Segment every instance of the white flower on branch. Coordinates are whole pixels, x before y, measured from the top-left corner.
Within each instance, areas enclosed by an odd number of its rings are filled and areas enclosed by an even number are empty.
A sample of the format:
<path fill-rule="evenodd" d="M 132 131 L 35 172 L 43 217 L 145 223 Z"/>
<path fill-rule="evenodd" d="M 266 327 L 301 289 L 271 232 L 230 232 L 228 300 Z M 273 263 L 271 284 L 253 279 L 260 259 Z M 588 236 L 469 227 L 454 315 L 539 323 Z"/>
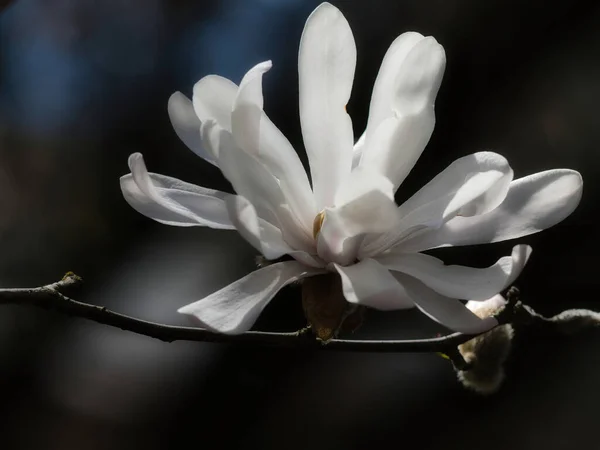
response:
<path fill-rule="evenodd" d="M 518 244 L 512 253 L 486 269 L 450 265 L 420 252 L 437 247 L 490 243 L 530 235 L 560 222 L 574 210 L 581 196 L 582 180 L 578 172 L 565 169 L 550 170 L 515 180 L 507 159 L 493 152 L 480 152 L 459 158 L 398 208 L 393 195 L 415 164 L 435 128 L 434 104 L 447 60 L 442 46 L 434 38 L 411 32 L 400 35 L 388 49 L 374 85 L 366 130 L 355 145 L 351 120 L 346 111 L 354 77 L 356 50 L 350 26 L 339 10 L 325 2 L 309 16 L 299 45 L 299 105 L 303 138 L 310 165 L 311 182 L 294 148 L 263 110 L 262 77 L 271 67 L 270 60 L 254 66 L 238 84 L 217 75 L 204 76 L 194 87 L 192 102 L 178 91 L 169 99 L 168 110 L 176 133 L 191 150 L 219 168 L 232 185 L 237 195 L 196 186 L 169 177 L 147 172 L 142 156 L 134 153 L 128 161 L 132 173 L 120 179 L 125 199 L 139 212 L 166 225 L 235 229 L 269 261 L 288 255 L 294 259 L 267 265 L 213 294 L 178 310 L 196 317 L 205 328 L 234 335 L 250 329 L 265 306 L 282 287 L 296 280 L 329 272 L 340 277 L 344 297 L 348 302 L 382 310 L 416 308 L 450 329 L 466 333 L 482 333 L 497 324 L 496 318 L 476 316 L 459 300 L 490 298 L 510 285 L 523 269 L 532 249 Z"/>

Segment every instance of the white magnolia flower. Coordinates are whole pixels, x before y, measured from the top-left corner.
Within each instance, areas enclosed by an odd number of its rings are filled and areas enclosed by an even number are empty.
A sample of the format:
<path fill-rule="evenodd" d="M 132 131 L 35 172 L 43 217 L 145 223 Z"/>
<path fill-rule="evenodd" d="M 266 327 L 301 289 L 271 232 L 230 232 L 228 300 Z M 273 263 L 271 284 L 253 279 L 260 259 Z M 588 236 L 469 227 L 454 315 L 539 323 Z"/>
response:
<path fill-rule="evenodd" d="M 521 245 L 487 269 L 444 265 L 440 260 L 419 252 L 436 247 L 491 243 L 532 234 L 560 222 L 576 208 L 582 192 L 581 174 L 567 169 L 550 170 L 515 180 L 507 159 L 493 152 L 480 152 L 458 159 L 398 208 L 393 195 L 419 158 L 434 129 L 434 104 L 445 66 L 445 49 L 433 38 L 410 32 L 400 35 L 387 51 L 374 86 L 366 131 L 354 146 L 352 123 L 345 107 L 350 97 L 356 61 L 356 48 L 350 27 L 339 10 L 325 2 L 309 16 L 299 46 L 299 105 L 303 138 L 309 160 L 312 185 L 293 147 L 263 111 L 262 77 L 271 67 L 271 61 L 258 64 L 244 76 L 239 86 L 221 76 L 209 75 L 195 83 L 192 102 L 177 91 L 169 100 L 168 109 L 174 129 L 187 146 L 220 169 L 236 191 L 235 195 L 196 186 L 169 177 L 147 172 L 141 154 L 133 154 L 128 162 L 132 173 L 120 179 L 125 199 L 139 212 L 161 223 L 178 226 L 203 226 L 236 230 L 269 260 L 288 255 L 294 259 L 268 265 L 203 299 L 181 308 L 179 312 L 195 316 L 206 327 L 224 333 L 239 333 L 250 329 L 262 310 L 282 287 L 296 280 L 329 271 L 340 275 L 347 301 L 386 311 L 416 307 L 450 329 L 471 333 L 483 332 L 496 324 L 494 318 L 478 318 L 459 299 L 488 299 L 511 284 L 526 264 L 531 248 Z"/>

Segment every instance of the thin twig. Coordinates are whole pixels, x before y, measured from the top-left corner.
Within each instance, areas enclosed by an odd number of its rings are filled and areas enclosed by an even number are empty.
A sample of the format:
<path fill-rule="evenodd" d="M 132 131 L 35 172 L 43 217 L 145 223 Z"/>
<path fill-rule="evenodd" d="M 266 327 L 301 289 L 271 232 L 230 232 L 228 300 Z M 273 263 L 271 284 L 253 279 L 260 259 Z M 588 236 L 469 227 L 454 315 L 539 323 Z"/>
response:
<path fill-rule="evenodd" d="M 185 341 L 246 344 L 301 349 L 317 349 L 357 352 L 435 352 L 449 354 L 456 365 L 462 362 L 453 360 L 457 352 L 452 351 L 459 345 L 475 337 L 475 335 L 455 333 L 440 337 L 415 340 L 356 340 L 332 339 L 325 344 L 311 337 L 309 333 L 291 332 L 270 332 L 252 331 L 237 335 L 226 335 L 199 328 L 168 325 L 142 320 L 112 311 L 103 306 L 92 305 L 75 300 L 65 295 L 62 291 L 68 290 L 80 284 L 82 279 L 70 272 L 59 282 L 36 288 L 0 289 L 0 304 L 30 305 L 89 320 L 153 338 L 166 342 Z M 511 318 L 507 315 L 502 317 L 501 323 L 505 323 Z"/>

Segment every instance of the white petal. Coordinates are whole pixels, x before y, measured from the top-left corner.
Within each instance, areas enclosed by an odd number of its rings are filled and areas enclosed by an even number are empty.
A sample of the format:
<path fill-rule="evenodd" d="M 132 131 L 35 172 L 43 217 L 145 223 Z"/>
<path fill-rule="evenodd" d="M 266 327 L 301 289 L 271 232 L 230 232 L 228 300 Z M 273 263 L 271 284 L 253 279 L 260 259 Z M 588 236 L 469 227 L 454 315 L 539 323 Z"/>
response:
<path fill-rule="evenodd" d="M 393 182 L 396 189 L 404 180 L 415 164 L 428 142 L 435 126 L 434 102 L 443 76 L 446 60 L 444 49 L 433 37 L 424 38 L 419 33 L 406 33 L 398 38 L 392 45 L 385 57 L 374 88 L 366 134 L 366 142 L 362 157 L 361 164 L 370 166 L 384 174 Z"/>
<path fill-rule="evenodd" d="M 289 253 L 293 250 L 284 242 L 281 231 L 274 225 L 258 217 L 254 208 L 248 200 L 240 196 L 231 196 L 226 202 L 232 222 L 238 231 L 249 243 L 263 254 L 268 259 L 276 259 L 287 253 Z"/>
<path fill-rule="evenodd" d="M 219 133 L 219 158 L 218 163 L 224 175 L 231 183 L 237 193 L 247 199 L 255 209 L 258 217 L 278 227 L 282 231 L 285 242 L 296 250 L 315 251 L 315 245 L 311 233 L 296 220 L 290 209 L 279 183 L 263 164 L 254 157 L 238 148 L 235 144 L 231 135 L 222 129 Z"/>
<path fill-rule="evenodd" d="M 255 322 L 264 308 L 281 288 L 299 279 L 321 273 L 323 270 L 309 268 L 295 261 L 290 261 L 270 265 L 256 271 L 203 299 L 180 308 L 177 312 L 194 316 L 205 327 L 215 331 L 227 334 L 238 334 L 249 330 Z"/>
<path fill-rule="evenodd" d="M 271 66 L 270 62 L 265 62 L 257 65 L 248 72 L 242 81 L 234 106 L 232 117 L 232 130 L 234 138 L 238 147 L 251 154 L 267 168 L 271 174 L 277 178 L 288 203 L 292 211 L 306 231 L 310 232 L 313 220 L 317 212 L 315 208 L 314 200 L 307 174 L 296 152 L 287 139 L 271 121 L 262 109 L 263 102 L 262 87 L 262 76 Z"/>
<path fill-rule="evenodd" d="M 433 105 L 440 87 L 446 63 L 445 49 L 432 37 L 427 37 L 416 43 L 402 63 L 395 83 L 392 107 L 397 116 L 413 115 Z"/>
<path fill-rule="evenodd" d="M 141 154 L 135 153 L 130 156 L 129 164 L 132 174 L 123 176 L 120 181 L 123 194 L 128 203 L 135 209 L 146 216 L 164 224 L 178 226 L 206 226 L 219 229 L 232 229 L 236 227 L 231 223 L 225 201 L 232 195 L 221 192 L 192 185 L 176 179 L 152 173 L 148 173 Z"/>
<path fill-rule="evenodd" d="M 320 257 L 346 265 L 354 260 L 362 237 L 368 233 L 382 233 L 387 231 L 401 220 L 398 209 L 393 199 L 393 186 L 389 180 L 376 172 L 372 172 L 365 168 L 359 167 L 353 171 L 347 183 L 344 183 L 336 196 L 336 207 L 325 209 L 323 222 L 318 238 L 318 246 Z"/>
<path fill-rule="evenodd" d="M 168 113 L 173 127 L 176 133 L 186 146 L 199 156 L 211 163 L 215 164 L 214 157 L 208 152 L 203 147 L 200 135 L 200 129 L 201 123 L 194 111 L 191 100 L 180 92 L 176 92 L 169 97 L 168 106 Z"/>
<path fill-rule="evenodd" d="M 469 216 L 483 214 L 494 209 L 504 200 L 514 173 L 505 158 L 498 154 L 491 152 L 479 152 L 457 159 L 408 200 L 400 208 L 403 214 L 420 214 L 427 224 L 432 221 L 440 222 L 456 215 Z"/>
<path fill-rule="evenodd" d="M 345 109 L 351 92 L 356 60 L 356 49 L 353 36 L 348 23 L 340 11 L 329 3 L 322 3 L 308 18 L 301 38 L 298 63 L 299 73 L 299 101 L 301 125 L 304 142 L 309 159 L 317 210 L 332 206 L 337 188 L 351 170 L 352 158 L 353 136 L 351 120 Z"/>
<path fill-rule="evenodd" d="M 256 105 L 259 109 L 263 109 L 264 103 L 262 88 L 262 75 L 267 72 L 272 68 L 272 62 L 269 60 L 258 64 L 249 70 L 244 76 L 240 84 L 234 103 L 233 109 L 243 104 L 251 104 Z"/>
<path fill-rule="evenodd" d="M 219 158 L 218 162 L 223 174 L 230 182 L 237 193 L 247 199 L 254 207 L 260 217 L 272 223 L 278 223 L 276 212 L 280 206 L 284 203 L 284 199 L 276 179 L 268 172 L 266 168 L 253 157 L 237 147 L 230 133 L 224 130 L 220 130 L 218 143 L 219 147 Z"/>
<path fill-rule="evenodd" d="M 357 252 L 364 235 L 350 236 L 346 236 L 337 232 L 335 228 L 331 227 L 318 235 L 317 242 L 317 254 L 323 261 L 332 262 L 345 266 L 356 262 L 357 258 Z"/>
<path fill-rule="evenodd" d="M 307 252 L 303 251 L 293 251 L 288 254 L 299 262 L 307 266 L 318 268 L 325 268 L 327 264 L 320 258 L 316 255 L 313 255 Z"/>
<path fill-rule="evenodd" d="M 402 243 L 402 248 L 406 251 L 419 251 L 442 246 L 450 246 L 469 245 L 504 241 L 536 233 L 559 223 L 573 212 L 581 199 L 583 184 L 582 177 L 578 172 L 567 169 L 557 169 L 538 173 L 513 181 L 504 202 L 491 212 L 473 217 L 456 217 L 437 230 L 433 230 Z"/>
<path fill-rule="evenodd" d="M 213 120 L 222 128 L 229 131 L 231 130 L 231 115 L 238 88 L 235 83 L 223 77 L 215 75 L 208 75 L 200 80 L 194 85 L 193 92 L 193 106 L 198 119 L 202 122 L 209 120 Z"/>
<path fill-rule="evenodd" d="M 329 229 L 333 229 L 343 237 L 352 237 L 360 234 L 373 233 L 382 233 L 398 222 L 398 210 L 396 206 L 383 192 L 377 190 L 373 190 L 366 193 L 360 197 L 340 207 L 325 210 L 325 218 L 320 232 L 326 234 Z"/>
<path fill-rule="evenodd" d="M 315 200 L 306 171 L 296 152 L 288 140 L 262 111 L 260 121 L 261 151 L 256 158 L 278 179 L 282 192 L 298 222 L 310 234 L 313 220 L 317 213 Z"/>
<path fill-rule="evenodd" d="M 366 133 L 371 136 L 382 122 L 388 118 L 394 116 L 393 104 L 395 95 L 396 83 L 401 70 L 414 70 L 411 68 L 403 65 L 406 57 L 416 44 L 424 38 L 421 34 L 414 32 L 406 32 L 396 38 L 391 44 L 384 57 L 374 85 L 371 99 Z"/>
<path fill-rule="evenodd" d="M 458 300 L 442 296 L 426 286 L 421 282 L 416 279 L 401 273 L 395 273 L 394 275 L 401 284 L 417 307 L 426 315 L 437 322 L 454 331 L 470 334 L 478 334 L 486 331 L 492 328 L 498 324 L 497 320 L 491 317 L 480 319 L 476 315 L 466 308 L 464 304 Z"/>
<path fill-rule="evenodd" d="M 458 299 L 484 299 L 493 296 L 511 285 L 523 269 L 531 253 L 531 247 L 524 245 L 518 245 L 513 248 L 512 255 L 500 258 L 495 264 L 487 268 L 474 268 L 456 265 L 446 265 L 440 260 L 431 256 L 419 253 L 389 253 L 376 258 L 378 262 L 390 270 L 405 273 L 419 280 L 432 289 L 442 295 Z"/>
<path fill-rule="evenodd" d="M 480 152 L 457 159 L 403 204 L 398 208 L 403 220 L 392 231 L 373 242 L 369 242 L 368 247 L 361 248 L 361 256 L 372 256 L 399 244 L 405 238 L 407 230 L 421 227 L 438 228 L 457 215 L 466 216 L 483 214 L 497 207 L 505 197 L 514 173 L 505 158 L 493 152 Z"/>
<path fill-rule="evenodd" d="M 428 142 L 434 129 L 435 123 L 435 116 L 433 106 L 430 106 L 415 114 L 398 117 L 391 117 L 382 122 L 370 138 L 362 153 L 361 165 L 370 167 L 388 177 L 394 183 L 394 192 L 400 186 L 414 166 Z"/>
<path fill-rule="evenodd" d="M 240 234 L 245 239 L 255 248 L 268 259 L 276 259 L 286 254 L 290 255 L 298 261 L 310 267 L 322 268 L 326 265 L 318 256 L 309 254 L 308 252 L 294 249 L 288 245 L 284 238 L 281 230 L 276 226 L 258 217 L 254 208 L 248 200 L 240 196 L 232 196 L 227 199 L 226 203 L 232 222 Z"/>
<path fill-rule="evenodd" d="M 412 308 L 414 305 L 402 287 L 390 273 L 387 269 L 377 262 L 373 260 L 367 259 L 356 264 L 344 267 L 336 264 L 334 266 L 340 275 L 342 282 L 343 293 L 348 302 L 362 305 L 382 310 L 394 310 Z"/>
<path fill-rule="evenodd" d="M 210 156 L 215 162 L 218 167 L 219 149 L 221 145 L 221 136 L 227 132 L 212 119 L 208 119 L 200 124 L 200 136 L 203 147 Z M 232 142 L 232 139 L 227 139 L 223 144 Z"/>
<path fill-rule="evenodd" d="M 386 197 L 393 201 L 394 197 L 393 185 L 389 179 L 383 175 L 369 168 L 363 167 L 359 167 L 352 171 L 348 178 L 341 184 L 339 189 L 335 196 L 334 206 L 339 207 L 361 198 L 365 194 L 372 191 L 379 191 Z"/>

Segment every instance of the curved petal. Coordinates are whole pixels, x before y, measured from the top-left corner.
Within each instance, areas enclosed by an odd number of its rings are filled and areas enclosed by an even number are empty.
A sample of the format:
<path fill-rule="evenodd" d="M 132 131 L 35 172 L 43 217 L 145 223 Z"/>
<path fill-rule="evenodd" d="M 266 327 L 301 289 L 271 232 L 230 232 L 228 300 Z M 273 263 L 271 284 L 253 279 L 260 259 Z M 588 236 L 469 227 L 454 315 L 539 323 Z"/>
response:
<path fill-rule="evenodd" d="M 289 261 L 270 265 L 251 273 L 245 277 L 198 301 L 180 308 L 177 312 L 193 316 L 205 327 L 211 330 L 227 334 L 238 334 L 249 330 L 255 322 L 264 308 L 281 288 L 301 278 L 316 275 L 324 271 L 307 267 L 295 261 Z"/>
<path fill-rule="evenodd" d="M 276 212 L 279 207 L 284 204 L 284 199 L 276 179 L 254 158 L 237 147 L 230 133 L 224 130 L 219 130 L 217 125 L 218 143 L 218 164 L 223 174 L 232 185 L 236 193 L 247 199 L 256 209 L 258 216 L 272 223 L 277 224 Z"/>
<path fill-rule="evenodd" d="M 329 230 L 333 230 L 337 233 L 344 237 L 350 237 L 368 233 L 382 233 L 398 222 L 398 210 L 395 204 L 382 192 L 378 190 L 372 190 L 365 193 L 356 199 L 347 203 L 342 206 L 325 210 L 325 216 L 321 230 L 321 234 L 326 235 Z"/>
<path fill-rule="evenodd" d="M 201 123 L 194 111 L 191 100 L 180 92 L 175 92 L 170 97 L 168 103 L 168 112 L 171 123 L 176 133 L 186 146 L 199 156 L 212 164 L 216 164 L 213 155 L 206 151 L 202 144 L 200 133 Z"/>
<path fill-rule="evenodd" d="M 140 213 L 163 224 L 178 226 L 206 226 L 219 229 L 234 229 L 235 227 L 230 220 L 225 201 L 232 195 L 221 192 L 192 185 L 176 179 L 152 173 L 148 173 L 141 154 L 137 153 L 130 155 L 129 166 L 132 173 L 120 178 L 121 187 L 124 197 L 129 204 Z"/>
<path fill-rule="evenodd" d="M 293 251 L 288 254 L 299 262 L 307 266 L 318 268 L 325 268 L 326 264 L 319 256 L 311 254 L 305 251 Z"/>
<path fill-rule="evenodd" d="M 426 286 L 417 279 L 401 273 L 395 273 L 394 277 L 398 280 L 414 303 L 422 312 L 435 321 L 448 328 L 454 331 L 469 334 L 478 334 L 489 330 L 498 324 L 497 320 L 491 317 L 482 319 L 466 308 L 464 304 L 458 300 L 442 296 Z"/>
<path fill-rule="evenodd" d="M 337 188 L 351 170 L 353 141 L 352 122 L 345 109 L 351 93 L 356 61 L 356 49 L 353 36 L 348 23 L 340 11 L 329 3 L 323 3 L 310 15 L 305 26 L 300 43 L 298 67 L 299 71 L 299 104 L 302 133 L 310 164 L 317 211 L 332 205 Z"/>
<path fill-rule="evenodd" d="M 432 37 L 426 37 L 415 44 L 402 63 L 395 83 L 392 107 L 397 116 L 413 115 L 433 105 L 441 84 L 446 64 L 446 56 L 443 47 Z"/>
<path fill-rule="evenodd" d="M 434 107 L 430 106 L 415 114 L 388 118 L 381 124 L 370 138 L 363 151 L 360 164 L 375 169 L 390 179 L 394 185 L 395 192 L 413 168 L 428 142 L 433 132 L 435 125 Z"/>
<path fill-rule="evenodd" d="M 263 109 L 264 103 L 262 88 L 262 75 L 267 72 L 272 68 L 272 61 L 268 60 L 256 65 L 247 72 L 242 79 L 234 102 L 233 109 L 245 103 L 256 105 L 259 109 Z"/>
<path fill-rule="evenodd" d="M 457 159 L 403 204 L 398 208 L 402 219 L 393 230 L 361 249 L 361 255 L 372 256 L 399 244 L 405 238 L 407 230 L 421 227 L 436 229 L 455 216 L 469 216 L 483 214 L 494 209 L 504 200 L 514 173 L 505 158 L 493 152 L 480 152 Z"/>
<path fill-rule="evenodd" d="M 286 242 L 295 250 L 314 251 L 315 244 L 310 232 L 297 221 L 292 213 L 278 181 L 267 169 L 263 164 L 251 155 L 243 151 L 236 146 L 230 133 L 222 129 L 218 130 L 217 126 L 218 135 L 217 144 L 219 148 L 218 153 L 219 157 L 218 164 L 224 175 L 230 182 L 237 193 L 247 199 L 255 209 L 258 217 L 274 225 L 280 229 Z"/>
<path fill-rule="evenodd" d="M 495 264 L 487 268 L 474 268 L 456 265 L 446 265 L 440 260 L 431 256 L 419 253 L 386 254 L 376 258 L 378 262 L 390 270 L 407 274 L 417 279 L 438 293 L 445 296 L 458 299 L 483 299 L 491 297 L 511 285 L 523 269 L 531 253 L 531 247 L 524 245 L 518 245 L 513 248 L 512 255 L 500 258 Z"/>
<path fill-rule="evenodd" d="M 417 33 L 406 33 L 398 38 L 392 45 L 385 58 L 379 75 L 375 85 L 361 164 L 375 168 L 388 177 L 397 189 L 412 169 L 428 142 L 434 129 L 435 123 L 434 103 L 444 72 L 446 59 L 443 47 L 432 37 L 425 38 Z"/>
<path fill-rule="evenodd" d="M 377 172 L 372 172 L 365 168 L 360 167 L 353 171 L 347 183 L 344 183 L 336 196 L 336 207 L 325 209 L 323 222 L 318 235 L 318 247 L 321 257 L 346 265 L 354 260 L 362 237 L 368 233 L 382 233 L 388 230 L 400 221 L 399 211 L 393 199 L 393 186 L 389 180 Z"/>
<path fill-rule="evenodd" d="M 317 254 L 323 261 L 334 262 L 343 266 L 347 266 L 357 261 L 357 250 L 365 235 L 360 235 L 348 237 L 338 234 L 334 230 L 319 234 L 317 240 Z"/>
<path fill-rule="evenodd" d="M 195 84 L 193 90 L 193 99 L 192 99 L 194 110 L 199 120 L 202 122 L 209 120 L 213 120 L 222 128 L 229 131 L 231 130 L 231 115 L 235 98 L 238 90 L 237 85 L 228 79 L 217 75 L 209 75 L 204 77 Z"/>
<path fill-rule="evenodd" d="M 228 209 L 231 220 L 240 234 L 254 247 L 264 255 L 268 259 L 276 259 L 290 252 L 291 248 L 284 242 L 282 235 L 281 230 L 274 225 L 258 217 L 256 211 L 250 202 L 242 196 L 232 196 L 226 200 L 226 205 Z"/>
<path fill-rule="evenodd" d="M 367 259 L 350 266 L 342 266 L 334 264 L 335 269 L 337 270 L 341 277 L 344 296 L 348 302 L 366 306 L 381 310 L 394 310 L 411 308 L 415 305 L 410 299 L 402 287 L 387 269 L 377 262 L 371 259 Z"/>
<path fill-rule="evenodd" d="M 318 256 L 309 254 L 308 252 L 294 249 L 288 245 L 281 230 L 274 225 L 258 217 L 254 208 L 248 200 L 240 196 L 230 196 L 226 201 L 227 206 L 231 220 L 240 235 L 269 260 L 277 259 L 285 254 L 288 254 L 298 261 L 310 267 L 322 268 L 326 265 Z"/>
<path fill-rule="evenodd" d="M 418 223 L 428 224 L 433 222 L 439 226 L 444 221 L 457 215 L 464 216 L 471 216 L 483 214 L 496 208 L 504 199 L 508 191 L 513 176 L 513 172 L 505 158 L 498 154 L 491 152 L 478 152 L 458 159 L 451 164 L 443 171 L 435 177 L 399 208 L 404 215 L 419 215 Z"/>
<path fill-rule="evenodd" d="M 384 57 L 374 85 L 370 105 L 366 133 L 370 138 L 375 131 L 384 120 L 394 116 L 394 110 L 392 106 L 394 99 L 397 80 L 401 70 L 412 70 L 412 68 L 403 65 L 406 58 L 409 53 L 424 36 L 419 33 L 413 32 L 406 32 L 397 37 L 392 43 L 388 49 Z"/>
<path fill-rule="evenodd" d="M 336 208 L 343 206 L 359 199 L 365 194 L 372 191 L 377 191 L 381 193 L 390 200 L 394 201 L 394 195 L 393 186 L 390 180 L 380 173 L 364 167 L 359 167 L 352 171 L 350 175 L 340 187 L 334 198 L 334 204 Z"/>
<path fill-rule="evenodd" d="M 316 213 L 313 195 L 307 175 L 303 165 L 294 149 L 287 139 L 271 121 L 262 109 L 263 104 L 262 85 L 262 76 L 271 66 L 270 61 L 259 64 L 250 70 L 243 79 L 235 102 L 232 117 L 232 131 L 235 142 L 242 149 L 252 155 L 266 167 L 272 175 L 278 179 L 282 190 L 294 214 L 305 229 L 309 231 Z"/>
<path fill-rule="evenodd" d="M 209 119 L 201 123 L 200 130 L 200 135 L 202 144 L 207 153 L 211 155 L 211 157 L 214 161 L 218 168 L 219 153 L 219 149 L 221 145 L 221 136 L 228 132 L 222 128 L 212 119 Z M 223 144 L 228 144 L 232 142 L 232 139 L 226 139 Z"/>
<path fill-rule="evenodd" d="M 437 230 L 432 230 L 403 242 L 402 247 L 404 251 L 421 251 L 435 247 L 469 245 L 498 242 L 517 238 L 535 233 L 555 225 L 570 215 L 578 205 L 582 195 L 583 182 L 580 173 L 567 169 L 556 169 L 538 173 L 511 182 L 507 196 L 500 206 L 488 213 L 471 217 L 455 217 Z"/>

